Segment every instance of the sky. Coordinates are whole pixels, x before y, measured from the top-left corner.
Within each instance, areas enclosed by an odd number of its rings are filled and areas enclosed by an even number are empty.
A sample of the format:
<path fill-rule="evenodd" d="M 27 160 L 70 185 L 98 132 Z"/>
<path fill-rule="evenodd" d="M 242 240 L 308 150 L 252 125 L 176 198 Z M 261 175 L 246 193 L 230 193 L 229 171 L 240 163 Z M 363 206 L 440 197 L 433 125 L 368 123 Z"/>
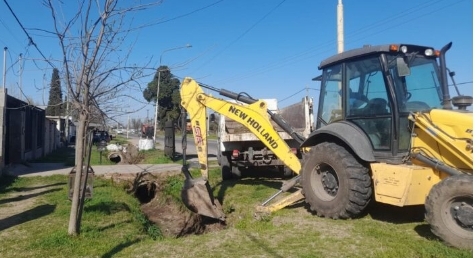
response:
<path fill-rule="evenodd" d="M 160 64 L 169 66 L 173 74 L 179 78 L 189 77 L 211 86 L 237 92 L 245 92 L 255 98 L 265 99 L 277 98 L 279 107 L 288 106 L 301 100 L 306 94 L 318 101 L 319 83 L 310 80 L 320 74 L 318 67 L 321 60 L 337 53 L 336 18 L 337 0 L 316 1 L 312 0 L 244 0 L 240 1 L 226 0 L 164 0 L 161 4 L 132 17 L 133 25 L 154 24 L 131 33 L 128 39 L 131 50 L 130 61 L 138 64 L 150 62 L 149 66 L 157 68 Z M 369 45 L 400 43 L 425 45 L 439 49 L 449 42 L 454 44 L 447 54 L 447 67 L 456 72 L 456 81 L 462 94 L 473 96 L 473 0 L 368 0 L 364 1 L 343 0 L 344 12 L 344 51 Z M 58 50 L 58 41 L 45 32 L 53 30 L 53 23 L 49 10 L 39 0 L 25 0 L 21 1 L 5 0 L 0 4 L 0 46 L 8 48 L 4 55 L 6 63 L 6 76 L 1 75 L 10 95 L 20 98 L 30 97 L 38 105 L 47 104 L 52 69 L 45 59 L 60 66 L 57 61 L 62 58 Z M 141 102 L 127 102 L 124 106 L 124 115 L 117 118 L 121 122 L 131 117 L 144 119 L 153 116 L 155 109 L 153 103 L 146 103 L 139 90 L 127 93 L 137 97 Z M 77 8 L 77 1 L 63 1 L 62 15 L 66 18 Z M 153 76 L 144 79 L 143 88 L 152 80 Z M 20 64 L 17 60 L 22 53 L 22 72 L 20 77 Z M 136 112 L 127 116 L 125 110 Z M 218 93 L 207 91 L 218 98 Z M 128 3 L 148 1 L 124 1 Z"/>

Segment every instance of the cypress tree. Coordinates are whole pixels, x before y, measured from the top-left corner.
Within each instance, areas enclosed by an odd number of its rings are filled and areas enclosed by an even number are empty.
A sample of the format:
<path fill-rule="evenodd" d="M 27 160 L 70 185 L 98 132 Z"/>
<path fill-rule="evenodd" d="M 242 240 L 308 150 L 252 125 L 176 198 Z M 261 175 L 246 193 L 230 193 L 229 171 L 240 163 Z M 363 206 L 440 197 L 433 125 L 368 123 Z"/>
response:
<path fill-rule="evenodd" d="M 50 86 L 48 105 L 46 109 L 46 115 L 53 116 L 59 116 L 64 115 L 62 101 L 61 83 L 59 75 L 59 72 L 57 68 L 54 68 L 53 71 Z"/>

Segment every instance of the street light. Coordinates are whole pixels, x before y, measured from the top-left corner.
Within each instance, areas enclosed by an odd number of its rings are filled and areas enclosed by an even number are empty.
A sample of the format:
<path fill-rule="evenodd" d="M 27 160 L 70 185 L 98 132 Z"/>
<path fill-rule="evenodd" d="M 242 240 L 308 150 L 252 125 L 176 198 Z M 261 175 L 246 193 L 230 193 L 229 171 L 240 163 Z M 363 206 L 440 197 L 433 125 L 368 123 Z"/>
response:
<path fill-rule="evenodd" d="M 187 45 L 179 47 L 177 47 L 165 50 L 161 53 L 159 61 L 159 62 L 158 81 L 156 99 L 156 108 L 155 113 L 154 132 L 154 137 L 153 135 L 154 144 L 154 146 L 156 142 L 157 124 L 158 116 L 159 98 L 160 80 L 160 76 L 161 68 L 160 70 L 162 59 L 162 57 L 165 52 L 170 52 L 168 51 L 176 50 L 184 48 L 189 48 L 193 46 L 189 44 L 187 44 Z"/>

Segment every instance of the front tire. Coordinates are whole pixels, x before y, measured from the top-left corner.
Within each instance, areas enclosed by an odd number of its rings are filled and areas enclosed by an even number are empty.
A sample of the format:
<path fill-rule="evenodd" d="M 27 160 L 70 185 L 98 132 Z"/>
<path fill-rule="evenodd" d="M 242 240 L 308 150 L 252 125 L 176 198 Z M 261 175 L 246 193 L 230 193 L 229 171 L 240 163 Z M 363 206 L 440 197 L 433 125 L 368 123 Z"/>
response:
<path fill-rule="evenodd" d="M 437 184 L 431 189 L 426 201 L 425 206 L 426 212 L 425 216 L 426 220 L 431 226 L 431 231 L 443 241 L 446 245 L 464 249 L 472 249 L 473 233 L 473 195 L 472 190 L 473 180 L 472 176 L 466 175 L 449 176 Z"/>
<path fill-rule="evenodd" d="M 323 142 L 314 147 L 304 161 L 303 172 L 301 183 L 305 197 L 305 201 L 310 205 L 310 209 L 315 212 L 318 216 L 336 219 L 344 219 L 356 217 L 361 214 L 368 204 L 372 196 L 371 180 L 368 169 L 358 162 L 352 154 L 348 152 L 345 148 L 334 143 L 327 142 Z"/>

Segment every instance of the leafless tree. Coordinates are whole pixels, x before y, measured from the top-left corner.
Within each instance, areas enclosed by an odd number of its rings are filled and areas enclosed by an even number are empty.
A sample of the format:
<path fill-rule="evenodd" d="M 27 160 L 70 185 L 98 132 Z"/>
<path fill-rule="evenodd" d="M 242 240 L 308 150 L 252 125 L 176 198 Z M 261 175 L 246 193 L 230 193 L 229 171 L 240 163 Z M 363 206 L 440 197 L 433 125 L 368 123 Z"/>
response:
<path fill-rule="evenodd" d="M 143 123 L 141 119 L 132 118 L 131 121 L 131 125 L 132 129 L 140 129 Z"/>
<path fill-rule="evenodd" d="M 77 172 L 75 177 L 72 203 L 68 231 L 69 235 L 78 235 L 80 231 L 81 219 L 86 186 L 88 161 L 84 159 L 86 156 L 87 128 L 93 117 L 110 115 L 108 110 L 115 110 L 114 103 L 119 98 L 124 97 L 125 88 L 131 87 L 137 84 L 140 78 L 149 77 L 155 70 L 148 71 L 147 64 L 137 65 L 130 65 L 128 61 L 133 46 L 125 46 L 127 35 L 134 30 L 128 17 L 157 6 L 162 1 L 155 1 L 143 4 L 146 1 L 91 0 L 65 1 L 44 0 L 44 5 L 50 10 L 54 26 L 53 34 L 57 37 L 62 53 L 62 67 L 69 100 L 74 110 L 78 115 L 78 121 L 76 138 L 75 167 Z M 70 18 L 64 16 L 71 10 L 72 3 L 78 3 L 76 11 Z M 68 12 L 62 12 L 67 8 Z M 130 50 L 124 52 L 124 48 Z"/>

